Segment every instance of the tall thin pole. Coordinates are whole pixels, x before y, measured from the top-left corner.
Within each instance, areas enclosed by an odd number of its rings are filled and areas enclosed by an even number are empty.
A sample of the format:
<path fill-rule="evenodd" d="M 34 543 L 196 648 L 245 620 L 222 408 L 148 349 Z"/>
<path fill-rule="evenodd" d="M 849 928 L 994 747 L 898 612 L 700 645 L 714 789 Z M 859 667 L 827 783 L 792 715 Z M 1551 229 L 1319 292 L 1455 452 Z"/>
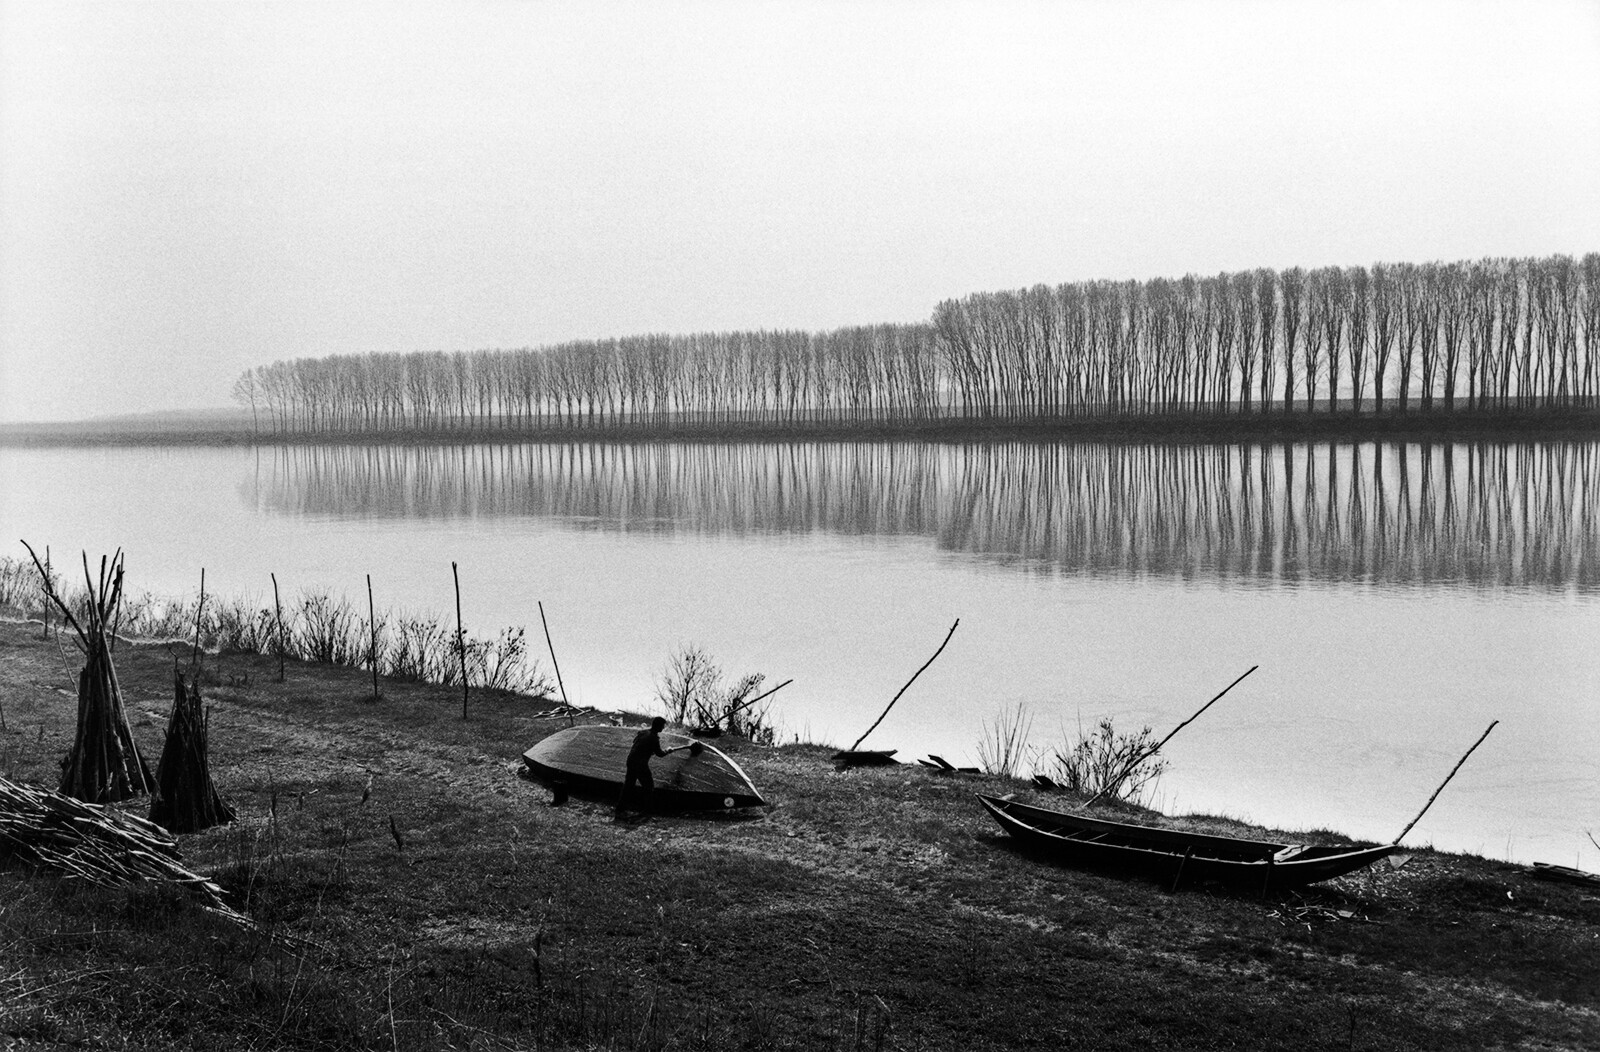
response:
<path fill-rule="evenodd" d="M 50 627 L 51 605 L 47 597 L 42 603 L 43 611 L 43 638 L 48 640 Z M 46 544 L 46 555 L 43 572 L 46 584 L 46 594 L 48 597 L 50 569 L 50 547 Z"/>
<path fill-rule="evenodd" d="M 877 720 L 852 744 L 849 751 L 853 752 L 870 733 L 882 722 L 894 705 L 926 668 L 930 666 L 943 650 L 959 625 L 959 618 L 952 625 L 944 640 L 930 658 L 917 671 L 891 700 Z"/>
<path fill-rule="evenodd" d="M 541 621 L 547 643 L 547 648 L 550 654 L 557 678 L 559 688 L 564 706 L 569 704 L 564 690 L 564 686 L 548 628 L 547 621 L 543 610 L 542 601 L 537 604 L 541 617 Z"/>
<path fill-rule="evenodd" d="M 1256 670 L 1259 666 L 1252 666 L 1187 719 L 1182 722 L 1159 742 L 1127 764 L 1115 778 L 1105 783 L 1100 790 L 1084 803 L 1085 808 L 1090 806 L 1107 793 L 1117 788 L 1130 773 L 1141 763 L 1153 756 L 1174 736 L 1186 726 L 1195 720 L 1245 678 Z"/>
<path fill-rule="evenodd" d="M 1444 788 L 1464 764 L 1466 760 L 1487 737 L 1497 724 L 1499 720 L 1494 720 L 1474 744 L 1466 752 L 1432 795 L 1419 813 L 1401 832 L 1393 841 L 1393 845 L 1398 845 L 1423 816 L 1432 805 Z"/>
<path fill-rule="evenodd" d="M 278 682 L 285 681 L 284 659 L 285 645 L 278 584 L 274 572 L 270 576 L 273 584 L 277 634 L 277 647 L 279 662 Z"/>
<path fill-rule="evenodd" d="M 371 670 L 374 702 L 379 701 L 378 672 L 378 639 L 372 588 L 370 572 L 366 577 L 367 587 L 369 598 L 369 615 L 370 641 L 369 659 Z"/>
<path fill-rule="evenodd" d="M 205 570 L 202 566 L 200 577 L 200 590 L 195 619 L 195 639 L 192 657 L 192 670 L 198 670 L 202 618 L 205 599 Z"/>
<path fill-rule="evenodd" d="M 466 720 L 469 690 L 464 631 L 462 625 L 460 591 L 457 563 L 452 560 L 452 571 L 455 587 L 455 597 L 458 626 L 457 633 L 457 644 L 460 660 L 463 688 L 462 718 Z"/>

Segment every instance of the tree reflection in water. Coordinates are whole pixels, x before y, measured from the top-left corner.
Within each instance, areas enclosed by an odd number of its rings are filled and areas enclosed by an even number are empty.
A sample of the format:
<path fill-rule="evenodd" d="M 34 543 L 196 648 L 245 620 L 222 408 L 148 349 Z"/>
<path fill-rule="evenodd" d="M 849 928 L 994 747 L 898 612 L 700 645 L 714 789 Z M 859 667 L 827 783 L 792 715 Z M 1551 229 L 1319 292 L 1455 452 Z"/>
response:
<path fill-rule="evenodd" d="M 1333 583 L 1593 590 L 1600 575 L 1596 443 L 1526 443 L 1095 444 L 1091 443 L 597 443 L 287 446 L 274 448 L 248 494 L 261 509 L 284 515 L 437 518 L 532 515 L 586 528 L 728 534 L 759 532 L 925 536 L 945 549 L 1073 574 L 1168 576 L 1262 584 Z"/>

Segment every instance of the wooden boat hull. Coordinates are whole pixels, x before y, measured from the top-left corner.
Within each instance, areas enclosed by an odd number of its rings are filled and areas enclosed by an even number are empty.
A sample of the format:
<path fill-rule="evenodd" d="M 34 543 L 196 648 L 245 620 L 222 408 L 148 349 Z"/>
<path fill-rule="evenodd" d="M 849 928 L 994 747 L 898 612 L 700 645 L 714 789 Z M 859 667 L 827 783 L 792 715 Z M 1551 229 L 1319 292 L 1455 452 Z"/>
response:
<path fill-rule="evenodd" d="M 894 757 L 897 750 L 840 750 L 833 754 L 832 759 L 836 767 L 841 770 L 854 767 L 895 765 L 899 763 Z"/>
<path fill-rule="evenodd" d="M 530 774 L 559 791 L 571 791 L 616 801 L 624 784 L 627 755 L 640 728 L 605 726 L 580 726 L 564 729 L 543 739 L 522 755 Z M 651 759 L 651 770 L 655 783 L 649 806 L 656 810 L 724 810 L 765 805 L 765 801 L 738 765 L 717 748 L 706 744 L 698 757 L 685 751 Z M 693 739 L 672 733 L 660 735 L 664 750 L 689 745 Z"/>
<path fill-rule="evenodd" d="M 1539 879 L 1588 887 L 1594 889 L 1600 889 L 1600 875 L 1572 867 L 1535 861 L 1530 868 L 1530 874 Z"/>
<path fill-rule="evenodd" d="M 1271 891 L 1300 887 L 1354 872 L 1396 851 L 1392 845 L 1363 848 L 1291 845 L 1134 825 L 1082 816 L 976 794 L 980 801 L 1008 834 L 1055 861 L 1075 866 L 1142 875 L 1175 885 L 1199 882 L 1223 884 L 1240 890 Z"/>

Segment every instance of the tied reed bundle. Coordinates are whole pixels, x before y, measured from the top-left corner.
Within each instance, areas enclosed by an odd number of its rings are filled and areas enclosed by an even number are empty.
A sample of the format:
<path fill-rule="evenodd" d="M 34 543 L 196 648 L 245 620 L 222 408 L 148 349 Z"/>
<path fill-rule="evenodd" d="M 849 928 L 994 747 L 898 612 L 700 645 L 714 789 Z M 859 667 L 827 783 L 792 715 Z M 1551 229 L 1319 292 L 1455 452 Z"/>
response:
<path fill-rule="evenodd" d="M 209 770 L 208 751 L 208 718 L 202 707 L 197 678 L 188 681 L 181 671 L 175 670 L 175 698 L 163 752 L 157 770 L 155 782 L 157 790 L 150 811 L 150 820 L 173 834 L 191 833 L 233 821 L 236 814 L 216 789 Z"/>
<path fill-rule="evenodd" d="M 0 859 L 8 855 L 22 862 L 58 870 L 69 877 L 104 887 L 124 887 L 153 881 L 187 887 L 203 909 L 248 926 L 252 922 L 226 904 L 222 890 L 216 883 L 183 867 L 174 838 L 149 821 L 106 807 L 82 802 L 62 794 L 0 778 Z"/>
<path fill-rule="evenodd" d="M 80 620 L 58 593 L 33 549 L 24 542 L 40 573 L 46 597 L 63 616 L 87 662 L 79 676 L 77 733 L 72 749 L 64 761 L 60 792 L 90 803 L 111 803 L 150 792 L 153 778 L 134 741 L 112 657 L 116 635 L 114 625 L 120 616 L 124 571 L 122 551 L 101 560 L 98 582 L 91 576 L 86 552 L 83 561 L 87 594 Z"/>

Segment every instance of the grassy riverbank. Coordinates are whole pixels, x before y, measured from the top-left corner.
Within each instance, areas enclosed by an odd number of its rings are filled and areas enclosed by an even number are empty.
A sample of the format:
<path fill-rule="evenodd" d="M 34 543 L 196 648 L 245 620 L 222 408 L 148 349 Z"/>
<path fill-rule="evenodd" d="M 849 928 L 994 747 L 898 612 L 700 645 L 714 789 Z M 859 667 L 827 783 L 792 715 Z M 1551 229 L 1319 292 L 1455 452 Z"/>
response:
<path fill-rule="evenodd" d="M 182 841 L 190 867 L 215 876 L 263 929 L 252 933 L 195 911 L 172 893 L 83 890 L 47 875 L 0 868 L 0 1046 L 149 1048 L 1281 1048 L 1314 1049 L 1590 1048 L 1600 1046 L 1600 897 L 1528 878 L 1518 866 L 1429 851 L 1298 894 L 1263 899 L 1160 886 L 1053 867 L 1014 851 L 959 783 L 913 767 L 834 773 L 822 747 L 727 745 L 775 807 L 749 819 L 660 818 L 615 826 L 605 805 L 580 800 L 553 809 L 544 790 L 516 776 L 522 750 L 566 723 L 537 717 L 544 704 L 514 695 L 475 696 L 463 721 L 460 690 L 386 681 L 378 703 L 362 671 L 294 663 L 280 684 L 272 658 L 232 656 L 207 659 L 213 771 L 241 821 Z M 77 653 L 33 626 L 0 625 L 0 774 L 53 787 L 73 730 Z M 171 702 L 171 667 L 187 650 L 122 645 L 117 657 L 138 740 L 154 762 Z"/>

